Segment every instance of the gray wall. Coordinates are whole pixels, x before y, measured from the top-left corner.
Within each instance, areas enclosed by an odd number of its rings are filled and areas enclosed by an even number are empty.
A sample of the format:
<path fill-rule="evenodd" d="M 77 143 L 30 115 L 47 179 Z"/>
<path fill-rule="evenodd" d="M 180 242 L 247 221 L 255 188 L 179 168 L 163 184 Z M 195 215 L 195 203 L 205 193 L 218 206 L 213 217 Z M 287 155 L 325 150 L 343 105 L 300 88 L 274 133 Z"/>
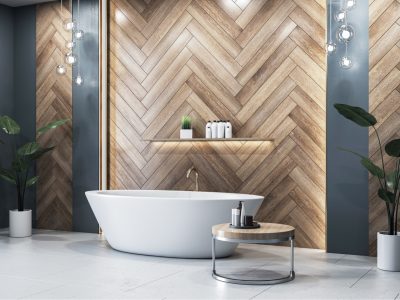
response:
<path fill-rule="evenodd" d="M 341 50 L 328 57 L 327 108 L 327 252 L 368 255 L 368 174 L 361 166 L 358 158 L 351 154 L 337 150 L 341 147 L 352 149 L 368 157 L 368 130 L 359 127 L 341 117 L 334 108 L 333 104 L 338 102 L 362 107 L 368 109 L 368 22 L 368 1 L 358 1 L 355 9 L 349 12 L 349 22 L 355 30 L 355 36 L 349 45 L 348 55 L 352 58 L 354 66 L 348 70 L 344 70 L 339 66 L 338 62 L 345 52 Z M 333 20 L 334 38 L 338 24 Z M 338 8 L 338 4 L 333 4 L 331 11 L 335 12 Z M 338 3 L 338 1 L 332 1 L 332 3 Z"/>
<path fill-rule="evenodd" d="M 1 72 L 0 83 L 0 115 L 8 115 L 14 118 L 21 125 L 22 131 L 20 138 L 17 142 L 22 143 L 34 140 L 35 136 L 35 97 L 36 89 L 35 85 L 36 79 L 35 36 L 36 14 L 35 6 L 29 6 L 18 8 L 11 8 L 6 6 L 0 5 L 0 68 Z M 14 187 L 7 183 L 0 181 L 0 194 L 2 198 L 0 202 L 0 227 L 8 227 L 8 210 L 16 208 L 16 192 Z M 0 162 L 4 167 L 8 167 L 10 162 L 11 154 L 6 145 L 0 147 Z M 35 190 L 32 188 L 27 192 L 26 197 L 25 207 L 31 209 L 35 212 Z M 5 139 L 10 140 L 10 138 L 5 136 Z"/>
<path fill-rule="evenodd" d="M 73 83 L 73 231 L 98 232 L 98 224 L 93 214 L 85 195 L 85 191 L 99 189 L 99 82 L 99 57 L 98 53 L 99 41 L 98 21 L 99 9 L 98 1 L 94 0 L 81 1 L 80 15 L 81 27 L 85 34 L 84 39 L 80 47 L 78 58 L 81 63 L 81 74 L 84 79 L 84 83 L 81 87 Z M 75 0 L 73 8 L 74 18 L 77 19 L 77 9 Z M 78 72 L 76 66 L 74 70 L 74 78 Z"/>
<path fill-rule="evenodd" d="M 35 140 L 36 120 L 36 6 L 31 5 L 14 9 L 14 116 L 16 120 L 21 126 L 22 130 L 21 143 L 31 142 Z M 25 198 L 25 207 L 33 210 L 33 214 L 32 218 L 35 226 L 36 216 L 36 203 L 35 199 L 36 191 L 35 187 L 32 187 L 27 190 Z M 34 176 L 34 170 L 32 170 L 30 176 Z"/>
<path fill-rule="evenodd" d="M 0 115 L 13 115 L 14 110 L 13 95 L 14 91 L 13 80 L 14 75 L 13 58 L 14 31 L 13 28 L 13 9 L 2 5 L 0 5 L 0 72 Z M 0 180 L 0 227 L 8 227 L 8 210 L 16 205 L 15 194 L 13 187 L 9 184 Z M 10 152 L 5 152 L 6 148 L 4 145 L 0 145 L 0 165 L 6 167 L 9 160 L 7 159 L 10 155 Z M 4 135 L 0 133 L 3 140 Z"/>

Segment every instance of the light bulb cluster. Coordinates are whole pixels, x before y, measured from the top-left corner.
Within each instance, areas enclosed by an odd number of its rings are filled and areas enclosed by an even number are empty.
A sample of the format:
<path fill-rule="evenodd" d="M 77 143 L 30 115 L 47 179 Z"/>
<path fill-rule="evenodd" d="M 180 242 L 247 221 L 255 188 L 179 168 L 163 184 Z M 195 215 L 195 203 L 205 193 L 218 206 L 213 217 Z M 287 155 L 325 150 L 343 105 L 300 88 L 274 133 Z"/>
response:
<path fill-rule="evenodd" d="M 79 42 L 83 40 L 84 36 L 84 31 L 79 28 L 79 22 L 80 14 L 79 16 L 80 4 L 78 0 L 78 21 L 72 18 L 68 18 L 63 20 L 62 25 L 63 23 L 63 29 L 68 32 L 72 32 L 72 40 L 66 41 L 65 45 L 65 49 L 64 62 L 56 67 L 56 73 L 60 75 L 65 75 L 67 72 L 67 67 L 70 66 L 77 65 L 78 72 L 76 77 L 74 80 L 77 85 L 83 85 L 83 79 L 81 75 L 80 76 L 80 71 L 79 60 L 75 52 L 79 52 Z M 63 0 L 59 0 L 61 5 L 60 8 L 61 16 L 63 16 Z"/>
<path fill-rule="evenodd" d="M 349 69 L 354 65 L 350 57 L 349 59 L 347 52 L 349 43 L 353 38 L 355 34 L 354 30 L 352 26 L 348 24 L 348 11 L 352 9 L 356 6 L 356 0 L 343 0 L 342 6 L 335 14 L 334 18 L 337 23 L 339 23 L 339 26 L 336 31 L 336 38 L 333 42 L 332 35 L 332 7 L 330 10 L 330 14 L 329 18 L 330 22 L 330 29 L 329 40 L 326 45 L 326 52 L 330 55 L 336 52 L 338 47 L 336 43 L 337 42 L 344 45 L 345 49 L 345 55 L 340 59 L 339 64 L 343 69 Z"/>

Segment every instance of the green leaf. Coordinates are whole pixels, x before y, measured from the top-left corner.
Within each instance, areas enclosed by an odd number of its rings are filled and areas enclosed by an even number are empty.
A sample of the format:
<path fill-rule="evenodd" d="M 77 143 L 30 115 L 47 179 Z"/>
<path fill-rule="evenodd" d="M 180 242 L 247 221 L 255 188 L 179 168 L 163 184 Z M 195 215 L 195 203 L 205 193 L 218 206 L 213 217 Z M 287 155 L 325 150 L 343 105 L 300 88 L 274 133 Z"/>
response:
<path fill-rule="evenodd" d="M 361 158 L 360 162 L 372 175 L 382 179 L 383 178 L 385 177 L 384 174 L 383 170 L 372 162 L 370 159 L 358 153 L 351 150 L 346 149 L 342 148 L 339 148 L 340 150 L 348 152 L 353 154 Z"/>
<path fill-rule="evenodd" d="M 17 150 L 17 153 L 22 156 L 32 155 L 40 149 L 40 145 L 39 144 L 35 142 L 31 142 L 24 145 Z"/>
<path fill-rule="evenodd" d="M 60 120 L 54 121 L 41 128 L 37 130 L 37 134 L 39 135 L 43 134 L 52 129 L 54 129 L 65 124 L 67 122 L 71 120 L 69 119 L 64 119 Z"/>
<path fill-rule="evenodd" d="M 395 139 L 386 144 L 385 149 L 386 153 L 390 156 L 395 157 L 400 157 L 400 139 Z"/>
<path fill-rule="evenodd" d="M 11 135 L 15 135 L 20 133 L 20 128 L 16 121 L 15 121 L 11 118 L 7 116 L 1 116 L 0 119 L 0 129 L 1 129 L 6 133 Z"/>
<path fill-rule="evenodd" d="M 384 190 L 385 189 L 380 188 L 378 191 L 378 196 L 383 200 L 390 203 L 394 203 L 395 201 L 395 196 L 392 192 Z"/>
<path fill-rule="evenodd" d="M 376 118 L 360 107 L 351 106 L 346 104 L 341 104 L 337 103 L 333 105 L 339 113 L 346 118 L 363 127 L 369 127 L 375 125 L 377 122 Z"/>
<path fill-rule="evenodd" d="M 27 187 L 29 187 L 35 185 L 39 178 L 39 176 L 34 176 L 36 177 L 33 177 L 28 180 L 27 179 L 26 186 Z"/>
<path fill-rule="evenodd" d="M 19 156 L 17 153 L 17 155 L 12 162 L 12 167 L 15 172 L 19 173 L 25 171 L 30 167 L 29 160 L 28 161 L 25 157 Z"/>
<path fill-rule="evenodd" d="M 380 178 L 385 178 L 384 173 L 382 169 L 374 164 L 371 160 L 367 158 L 363 158 L 362 160 L 361 158 L 361 163 L 372 175 L 377 177 Z"/>
<path fill-rule="evenodd" d="M 46 153 L 51 151 L 55 148 L 53 145 L 52 147 L 42 148 L 41 148 L 34 153 L 28 156 L 28 158 L 32 161 L 33 161 L 38 159 Z"/>
<path fill-rule="evenodd" d="M 396 172 L 393 172 L 389 174 L 386 179 L 387 185 L 387 187 L 393 190 L 395 188 L 396 184 L 397 175 Z"/>
<path fill-rule="evenodd" d="M 1 178 L 6 181 L 13 184 L 16 184 L 16 180 L 15 177 L 11 171 L 1 168 L 0 169 L 0 178 Z"/>

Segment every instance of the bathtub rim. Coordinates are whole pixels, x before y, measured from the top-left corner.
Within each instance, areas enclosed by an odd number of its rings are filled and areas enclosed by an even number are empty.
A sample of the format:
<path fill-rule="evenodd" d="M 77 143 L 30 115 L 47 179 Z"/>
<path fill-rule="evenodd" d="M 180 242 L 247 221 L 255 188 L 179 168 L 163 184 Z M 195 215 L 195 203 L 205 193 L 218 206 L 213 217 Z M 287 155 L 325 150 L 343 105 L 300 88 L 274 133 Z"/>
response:
<path fill-rule="evenodd" d="M 197 191 L 173 190 L 142 190 L 136 189 L 138 190 L 96 190 L 86 191 L 85 194 L 87 196 L 91 195 L 100 196 L 107 198 L 117 197 L 126 198 L 143 198 L 143 197 L 155 200 L 156 199 L 176 200 L 191 201 L 189 200 L 196 201 L 243 201 L 260 200 L 264 200 L 264 196 L 252 194 L 235 193 L 219 192 Z M 155 192 L 160 193 L 165 192 L 169 193 L 173 192 L 184 193 L 209 195 L 213 194 L 226 195 L 226 198 L 218 198 L 214 197 L 197 199 L 198 198 L 178 197 L 155 195 L 156 196 L 139 195 L 128 195 L 114 194 L 113 192 L 136 192 Z M 228 197 L 233 196 L 235 197 Z"/>

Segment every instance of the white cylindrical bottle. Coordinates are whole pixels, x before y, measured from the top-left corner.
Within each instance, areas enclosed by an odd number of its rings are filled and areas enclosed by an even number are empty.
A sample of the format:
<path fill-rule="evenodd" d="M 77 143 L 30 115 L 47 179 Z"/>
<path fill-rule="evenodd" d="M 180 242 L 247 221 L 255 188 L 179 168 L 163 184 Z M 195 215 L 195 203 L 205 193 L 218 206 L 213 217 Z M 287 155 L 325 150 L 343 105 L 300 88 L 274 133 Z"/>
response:
<path fill-rule="evenodd" d="M 217 138 L 217 127 L 218 125 L 216 120 L 214 120 L 211 125 L 211 138 Z"/>
<path fill-rule="evenodd" d="M 220 121 L 218 122 L 217 131 L 217 137 L 221 139 L 222 138 L 224 138 L 225 134 L 225 123 L 224 121 Z"/>
<path fill-rule="evenodd" d="M 211 128 L 212 124 L 211 121 L 208 121 L 205 128 L 205 138 L 208 139 L 212 138 L 212 132 Z"/>
<path fill-rule="evenodd" d="M 240 209 L 235 208 L 233 209 L 232 210 L 232 217 L 231 224 L 234 226 L 239 227 L 240 225 Z"/>
<path fill-rule="evenodd" d="M 232 138 L 232 126 L 229 120 L 225 123 L 225 138 Z"/>

